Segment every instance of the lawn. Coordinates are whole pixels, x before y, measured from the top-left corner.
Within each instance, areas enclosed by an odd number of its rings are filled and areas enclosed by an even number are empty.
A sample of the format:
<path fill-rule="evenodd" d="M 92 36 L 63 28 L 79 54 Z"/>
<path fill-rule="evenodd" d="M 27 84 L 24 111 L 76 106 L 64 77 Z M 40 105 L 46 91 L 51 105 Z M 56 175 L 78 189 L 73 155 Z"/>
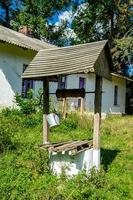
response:
<path fill-rule="evenodd" d="M 92 170 L 91 175 L 87 175 L 84 171 L 80 174 L 72 179 L 68 179 L 63 172 L 60 178 L 55 176 L 48 170 L 48 156 L 47 152 L 38 149 L 37 145 L 42 143 L 42 127 L 41 114 L 27 116 L 23 116 L 19 112 L 5 111 L 0 114 L 0 137 L 1 141 L 0 143 L 1 147 L 0 162 L 0 200 L 8 199 L 30 199 L 59 200 L 88 199 L 93 200 L 100 199 L 115 200 L 124 199 L 122 200 L 133 199 L 133 192 L 132 188 L 133 182 L 133 116 L 113 117 L 109 117 L 102 121 L 101 130 L 101 159 L 102 163 L 100 172 L 96 174 L 95 170 Z M 74 139 L 92 139 L 92 119 L 85 116 L 81 118 L 74 113 L 62 122 L 60 127 L 53 128 L 50 133 L 50 141 L 64 141 Z"/>

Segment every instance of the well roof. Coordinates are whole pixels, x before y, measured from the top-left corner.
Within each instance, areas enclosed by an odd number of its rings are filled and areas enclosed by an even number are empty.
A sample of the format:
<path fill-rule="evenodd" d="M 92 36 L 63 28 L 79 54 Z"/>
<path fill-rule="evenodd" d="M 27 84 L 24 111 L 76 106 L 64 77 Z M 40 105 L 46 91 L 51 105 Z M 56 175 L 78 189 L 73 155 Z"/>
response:
<path fill-rule="evenodd" d="M 44 50 L 40 50 L 25 71 L 22 76 L 22 78 L 40 78 L 57 75 L 65 74 L 65 75 L 77 73 L 87 73 L 94 68 L 94 70 L 96 74 L 104 77 L 110 79 L 111 75 L 110 76 L 110 72 L 112 68 L 112 60 L 109 47 L 107 41 L 98 41 L 100 42 L 96 42 L 79 45 L 72 46 L 60 48 L 56 48 Z"/>
<path fill-rule="evenodd" d="M 4 27 L 0 25 L 0 41 L 3 41 L 11 44 L 16 45 L 23 48 L 30 49 L 36 51 L 40 51 L 38 50 L 45 49 L 55 47 L 54 45 L 51 45 L 38 39 L 29 37 L 23 34 L 12 30 L 8 28 Z"/>

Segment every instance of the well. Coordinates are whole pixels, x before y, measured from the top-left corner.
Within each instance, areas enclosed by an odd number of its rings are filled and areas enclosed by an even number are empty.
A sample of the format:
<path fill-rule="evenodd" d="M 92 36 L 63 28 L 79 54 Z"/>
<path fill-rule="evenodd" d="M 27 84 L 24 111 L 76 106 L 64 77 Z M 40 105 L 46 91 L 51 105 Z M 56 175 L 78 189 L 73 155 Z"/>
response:
<path fill-rule="evenodd" d="M 60 48 L 55 48 L 43 50 L 40 50 L 23 74 L 22 78 L 26 79 L 39 80 L 43 80 L 43 112 L 44 110 L 43 119 L 43 144 L 40 148 L 47 148 L 49 152 L 50 158 L 50 166 L 53 171 L 58 174 L 62 172 L 61 171 L 62 167 L 68 166 L 70 170 L 66 171 L 69 174 L 76 174 L 83 169 L 86 164 L 87 171 L 93 166 L 99 169 L 100 165 L 100 131 L 101 113 L 102 91 L 102 78 L 111 79 L 112 64 L 112 60 L 108 42 L 106 41 L 100 41 L 91 43 L 73 46 Z M 54 144 L 49 141 L 49 127 L 47 119 L 47 115 L 49 114 L 49 81 L 58 81 L 60 76 L 65 75 L 81 73 L 91 73 L 92 69 L 95 74 L 95 91 L 90 91 L 95 93 L 95 97 L 94 106 L 95 107 L 94 114 L 93 140 L 93 145 L 90 146 L 88 141 L 73 141 L 65 143 L 66 144 L 60 143 Z M 66 101 L 66 97 L 76 96 L 82 99 L 82 104 L 81 114 L 84 112 L 83 108 L 84 100 L 86 92 L 84 88 L 77 90 L 78 89 L 70 90 L 57 90 L 56 94 L 57 98 L 60 97 L 64 98 L 64 102 Z"/>
<path fill-rule="evenodd" d="M 89 172 L 93 165 L 93 154 L 92 141 L 89 141 L 85 140 L 83 141 L 73 141 L 57 143 L 44 145 L 40 145 L 40 148 L 43 149 L 48 149 L 49 153 L 50 164 L 50 168 L 54 173 L 55 174 L 59 175 L 63 172 L 64 172 L 69 176 L 76 175 L 81 171 L 85 169 L 87 173 L 88 172 Z"/>

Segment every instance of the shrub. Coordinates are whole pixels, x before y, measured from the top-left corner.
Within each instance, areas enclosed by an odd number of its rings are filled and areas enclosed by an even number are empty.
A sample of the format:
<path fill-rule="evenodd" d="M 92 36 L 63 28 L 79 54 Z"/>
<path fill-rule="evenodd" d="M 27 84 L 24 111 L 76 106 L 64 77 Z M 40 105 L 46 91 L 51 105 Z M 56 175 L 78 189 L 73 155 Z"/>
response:
<path fill-rule="evenodd" d="M 0 123 L 1 121 L 0 126 L 0 152 L 3 152 L 8 149 L 13 147 L 13 143 L 11 139 L 11 138 L 16 130 L 16 127 L 14 126 L 13 125 L 10 121 L 11 120 L 9 120 L 4 117 L 3 118 L 1 114 L 0 117 Z"/>
<path fill-rule="evenodd" d="M 38 103 L 38 98 L 33 98 L 33 91 L 31 90 L 29 90 L 27 96 L 27 98 L 22 98 L 22 96 L 18 94 L 17 93 L 15 97 L 16 101 L 16 102 L 23 114 L 27 115 L 31 114 L 36 113 L 38 105 L 39 101 Z"/>
<path fill-rule="evenodd" d="M 28 128 L 32 127 L 32 128 L 42 123 L 42 118 L 43 120 L 42 115 L 42 113 L 41 112 L 37 112 L 39 113 L 29 115 L 27 116 L 23 116 L 22 121 L 22 125 L 24 128 Z"/>

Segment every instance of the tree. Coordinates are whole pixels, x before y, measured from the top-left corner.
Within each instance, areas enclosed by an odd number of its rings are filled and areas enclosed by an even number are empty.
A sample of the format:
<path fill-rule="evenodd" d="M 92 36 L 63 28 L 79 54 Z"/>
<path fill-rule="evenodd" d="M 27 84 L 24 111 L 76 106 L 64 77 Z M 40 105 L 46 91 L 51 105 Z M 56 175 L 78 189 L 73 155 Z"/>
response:
<path fill-rule="evenodd" d="M 132 16 L 133 12 L 132 9 L 130 9 L 132 5 L 130 0 L 105 0 L 107 1 L 101 0 L 94 0 L 96 1 L 90 0 L 85 0 L 84 3 L 84 7 L 80 8 L 82 9 L 77 8 L 76 14 L 73 21 L 72 26 L 72 27 L 78 38 L 80 43 L 88 42 L 93 41 L 105 39 L 110 39 L 111 41 L 115 38 L 121 38 L 129 28 L 133 25 L 133 21 L 128 19 Z"/>
<path fill-rule="evenodd" d="M 60 0 L 62 1 L 54 0 L 24 0 L 22 8 L 20 12 L 14 25 L 14 28 L 19 29 L 20 26 L 26 26 L 30 29 L 32 30 L 33 37 L 35 37 L 41 39 L 43 38 L 47 40 L 54 40 L 55 36 L 58 40 L 58 37 L 62 34 L 63 34 L 62 30 L 64 27 L 65 26 L 60 27 L 60 29 L 55 33 L 53 24 L 50 24 L 49 20 L 56 14 L 54 13 L 61 11 L 67 7 L 71 1 L 72 0 Z"/>
<path fill-rule="evenodd" d="M 112 48 L 112 52 L 113 60 L 116 71 L 121 72 L 122 69 L 125 69 L 126 65 L 131 64 L 133 64 L 133 38 L 131 37 L 125 37 L 127 38 L 118 39 L 114 41 L 114 47 Z"/>
<path fill-rule="evenodd" d="M 0 8 L 2 15 L 1 13 L 0 19 L 0 23 L 5 26 L 7 27 L 11 27 L 12 26 L 11 23 L 12 19 L 14 21 L 16 18 L 17 13 L 18 15 L 19 9 L 19 5 L 21 4 L 22 0 L 14 1 L 16 0 L 0 0 Z"/>

